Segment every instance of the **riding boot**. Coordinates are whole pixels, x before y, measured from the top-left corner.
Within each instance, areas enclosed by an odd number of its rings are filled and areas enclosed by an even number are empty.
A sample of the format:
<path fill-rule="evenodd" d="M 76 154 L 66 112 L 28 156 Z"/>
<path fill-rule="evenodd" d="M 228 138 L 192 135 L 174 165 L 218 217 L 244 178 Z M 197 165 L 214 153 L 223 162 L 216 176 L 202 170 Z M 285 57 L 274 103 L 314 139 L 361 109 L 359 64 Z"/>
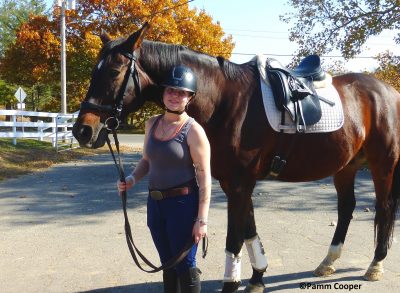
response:
<path fill-rule="evenodd" d="M 170 269 L 166 270 L 163 270 L 163 277 L 164 293 L 177 293 L 178 282 L 177 273 L 175 269 Z"/>
<path fill-rule="evenodd" d="M 200 275 L 201 271 L 196 267 L 193 267 L 188 270 L 179 276 L 180 285 L 181 293 L 200 293 L 201 289 Z"/>

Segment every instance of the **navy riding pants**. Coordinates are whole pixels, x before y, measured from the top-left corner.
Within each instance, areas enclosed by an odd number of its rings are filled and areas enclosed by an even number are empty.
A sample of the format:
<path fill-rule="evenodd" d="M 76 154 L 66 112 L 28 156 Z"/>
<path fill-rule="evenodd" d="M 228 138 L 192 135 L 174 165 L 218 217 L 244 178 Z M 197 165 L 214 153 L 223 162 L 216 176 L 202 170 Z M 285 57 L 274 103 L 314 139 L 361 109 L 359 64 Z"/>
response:
<path fill-rule="evenodd" d="M 198 192 L 198 188 L 195 188 L 190 194 L 186 195 L 167 198 L 160 200 L 154 200 L 149 194 L 147 204 L 147 224 L 150 230 L 154 242 L 160 257 L 161 263 L 164 264 L 181 252 L 186 243 L 191 239 L 194 222 L 198 214 L 199 197 Z M 197 244 L 194 244 L 187 256 L 175 267 L 179 276 L 190 268 L 196 266 L 196 260 Z"/>

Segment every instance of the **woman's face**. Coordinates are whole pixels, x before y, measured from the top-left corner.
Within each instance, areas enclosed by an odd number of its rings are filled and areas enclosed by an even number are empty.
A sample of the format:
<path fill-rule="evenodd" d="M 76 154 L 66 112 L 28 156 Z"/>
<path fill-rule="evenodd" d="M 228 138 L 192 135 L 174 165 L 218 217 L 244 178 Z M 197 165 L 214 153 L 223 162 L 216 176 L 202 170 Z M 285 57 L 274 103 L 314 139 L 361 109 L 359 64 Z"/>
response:
<path fill-rule="evenodd" d="M 163 100 L 164 104 L 169 110 L 176 111 L 180 111 L 184 110 L 191 97 L 191 93 L 187 91 L 182 90 L 169 87 L 166 87 L 163 94 Z"/>

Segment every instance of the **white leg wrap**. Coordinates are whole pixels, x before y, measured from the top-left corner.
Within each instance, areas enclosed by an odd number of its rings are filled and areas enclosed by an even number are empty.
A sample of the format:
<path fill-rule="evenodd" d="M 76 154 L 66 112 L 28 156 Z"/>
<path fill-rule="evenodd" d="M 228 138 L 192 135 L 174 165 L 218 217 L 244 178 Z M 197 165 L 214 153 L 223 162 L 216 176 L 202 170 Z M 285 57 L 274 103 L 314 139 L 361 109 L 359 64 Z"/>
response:
<path fill-rule="evenodd" d="M 241 251 L 236 257 L 234 254 L 229 252 L 225 250 L 226 256 L 225 270 L 223 282 L 237 282 L 241 280 Z"/>
<path fill-rule="evenodd" d="M 340 258 L 342 251 L 343 243 L 340 243 L 340 244 L 336 246 L 332 245 L 329 248 L 328 253 L 326 257 L 323 262 L 326 265 L 333 265 L 334 261 Z"/>
<path fill-rule="evenodd" d="M 267 269 L 268 265 L 263 246 L 258 235 L 256 235 L 256 236 L 250 239 L 245 240 L 246 247 L 247 249 L 251 264 L 254 269 L 258 271 L 263 272 Z"/>

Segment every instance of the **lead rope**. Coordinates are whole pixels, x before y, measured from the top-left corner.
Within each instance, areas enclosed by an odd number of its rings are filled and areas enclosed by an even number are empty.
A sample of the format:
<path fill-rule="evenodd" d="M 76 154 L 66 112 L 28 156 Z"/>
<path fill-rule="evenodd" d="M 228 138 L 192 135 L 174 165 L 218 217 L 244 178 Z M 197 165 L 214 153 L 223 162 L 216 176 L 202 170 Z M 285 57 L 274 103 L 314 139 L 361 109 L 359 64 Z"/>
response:
<path fill-rule="evenodd" d="M 150 262 L 139 250 L 136 246 L 133 240 L 131 229 L 127 213 L 127 192 L 123 191 L 121 194 L 122 203 L 125 225 L 124 225 L 127 244 L 132 257 L 136 265 L 144 272 L 153 273 L 172 268 L 176 266 L 190 251 L 194 243 L 193 238 L 190 238 L 183 248 L 180 253 L 161 266 L 157 267 Z M 115 129 L 111 129 L 112 132 L 117 152 L 118 158 L 118 163 L 113 150 L 108 136 L 106 137 L 106 141 L 118 172 L 119 176 L 121 182 L 125 182 L 125 175 L 122 166 L 120 153 L 119 146 L 119 141 Z M 207 236 L 203 238 L 202 249 L 202 256 L 204 259 L 207 254 L 208 246 L 208 240 Z M 143 268 L 138 259 L 136 254 L 152 269 L 150 270 Z"/>

